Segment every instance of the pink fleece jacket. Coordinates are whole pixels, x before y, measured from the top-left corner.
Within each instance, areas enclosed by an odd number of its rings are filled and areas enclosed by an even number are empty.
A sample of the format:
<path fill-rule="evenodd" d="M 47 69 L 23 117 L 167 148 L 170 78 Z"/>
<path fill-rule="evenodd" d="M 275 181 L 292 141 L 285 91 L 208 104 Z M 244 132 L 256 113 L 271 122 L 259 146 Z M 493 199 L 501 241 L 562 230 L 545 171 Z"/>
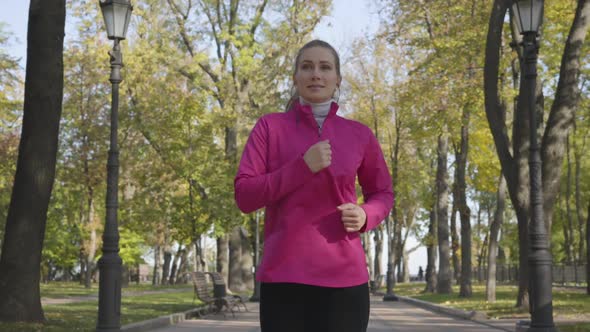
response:
<path fill-rule="evenodd" d="M 338 104 L 332 103 L 329 113 L 320 131 L 310 106 L 295 102 L 290 112 L 268 114 L 260 118 L 253 129 L 246 143 L 235 180 L 235 199 L 240 210 L 247 213 L 266 207 L 264 230 L 264 252 L 257 274 L 257 280 L 264 282 L 287 282 L 329 287 L 346 287 L 359 285 L 368 282 L 368 272 L 359 232 L 347 233 L 343 226 L 338 206 L 345 203 L 357 203 L 355 183 L 357 174 L 365 202 L 361 206 L 366 211 L 367 221 L 361 232 L 375 228 L 388 215 L 393 203 L 392 181 L 379 144 L 371 130 L 363 124 L 337 116 Z M 305 163 L 303 156 L 312 145 L 328 139 L 332 149 L 332 162 L 330 166 L 314 174 Z"/>

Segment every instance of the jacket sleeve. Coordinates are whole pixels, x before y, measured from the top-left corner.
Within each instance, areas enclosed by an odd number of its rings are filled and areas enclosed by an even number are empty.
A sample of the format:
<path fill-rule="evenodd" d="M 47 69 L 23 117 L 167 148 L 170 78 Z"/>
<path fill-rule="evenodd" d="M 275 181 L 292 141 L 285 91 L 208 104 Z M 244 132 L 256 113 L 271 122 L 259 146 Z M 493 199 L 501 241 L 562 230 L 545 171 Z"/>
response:
<path fill-rule="evenodd" d="M 384 159 L 382 151 L 378 142 L 373 134 L 369 129 L 369 139 L 362 162 L 358 170 L 358 174 L 359 182 L 362 188 L 364 202 L 361 206 L 365 211 L 367 217 L 366 224 L 361 228 L 360 232 L 366 232 L 378 226 L 390 212 L 394 202 L 394 197 L 392 181 L 387 164 Z"/>
<path fill-rule="evenodd" d="M 312 178 L 314 174 L 309 168 L 305 162 L 302 155 L 298 156 L 278 169 L 272 172 L 267 172 L 268 166 L 268 147 L 269 131 L 268 124 L 263 117 L 257 122 L 250 135 L 245 146 L 234 182 L 235 198 L 238 208 L 245 213 L 249 213 L 266 206 L 284 197 Z"/>

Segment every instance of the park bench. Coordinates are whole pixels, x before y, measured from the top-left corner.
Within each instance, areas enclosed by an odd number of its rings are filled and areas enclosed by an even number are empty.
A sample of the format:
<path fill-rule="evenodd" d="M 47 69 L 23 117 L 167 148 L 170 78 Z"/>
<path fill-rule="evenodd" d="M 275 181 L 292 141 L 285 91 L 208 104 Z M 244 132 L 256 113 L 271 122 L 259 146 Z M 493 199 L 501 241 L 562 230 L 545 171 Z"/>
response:
<path fill-rule="evenodd" d="M 194 291 L 193 303 L 197 298 L 202 301 L 208 313 L 222 313 L 225 317 L 225 312 L 228 311 L 232 313 L 235 317 L 234 310 L 236 308 L 240 310 L 239 306 L 241 305 L 248 311 L 240 296 L 229 295 L 231 296 L 226 295 L 225 287 L 225 283 L 222 276 L 220 274 L 213 272 L 192 272 L 191 275 Z"/>
<path fill-rule="evenodd" d="M 213 281 L 214 289 L 214 297 L 219 301 L 229 303 L 240 311 L 240 307 L 243 307 L 245 311 L 248 311 L 247 306 L 246 306 L 242 297 L 238 295 L 232 294 L 227 295 L 227 287 L 225 281 L 223 277 L 220 273 L 216 272 L 206 272 L 206 274 L 210 275 Z"/>

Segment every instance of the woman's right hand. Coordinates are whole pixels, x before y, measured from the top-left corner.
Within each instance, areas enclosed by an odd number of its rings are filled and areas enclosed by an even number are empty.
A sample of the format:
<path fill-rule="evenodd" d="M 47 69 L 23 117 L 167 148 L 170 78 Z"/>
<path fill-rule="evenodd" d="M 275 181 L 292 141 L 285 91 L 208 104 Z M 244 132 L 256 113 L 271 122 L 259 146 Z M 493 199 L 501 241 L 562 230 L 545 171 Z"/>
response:
<path fill-rule="evenodd" d="M 325 168 L 331 165 L 332 156 L 331 146 L 328 139 L 324 141 L 321 141 L 311 146 L 306 152 L 303 157 L 305 162 L 313 173 L 316 173 Z"/>

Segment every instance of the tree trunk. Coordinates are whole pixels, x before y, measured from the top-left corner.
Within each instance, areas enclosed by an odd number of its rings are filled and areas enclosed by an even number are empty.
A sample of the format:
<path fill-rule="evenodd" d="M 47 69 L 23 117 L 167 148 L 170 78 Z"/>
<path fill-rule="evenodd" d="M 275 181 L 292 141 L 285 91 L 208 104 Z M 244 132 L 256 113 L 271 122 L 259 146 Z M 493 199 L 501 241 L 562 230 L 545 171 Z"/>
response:
<path fill-rule="evenodd" d="M 375 253 L 373 266 L 374 276 L 373 280 L 377 280 L 377 277 L 383 274 L 382 268 L 381 267 L 381 263 L 383 255 L 383 239 L 384 239 L 382 227 L 379 227 L 375 229 L 374 233 Z M 377 287 L 381 287 L 381 285 L 377 285 Z"/>
<path fill-rule="evenodd" d="M 489 232 L 486 230 L 484 233 L 482 225 L 482 208 L 481 204 L 478 204 L 477 211 L 476 223 L 477 227 L 475 237 L 472 233 L 472 238 L 482 239 L 481 238 L 483 234 L 484 239 L 481 245 L 477 245 L 477 248 L 474 248 L 477 252 L 478 283 L 482 283 L 485 278 L 484 267 L 484 263 L 487 262 L 487 252 L 489 240 Z M 493 219 L 491 211 L 491 203 L 486 207 L 488 226 L 488 231 Z"/>
<path fill-rule="evenodd" d="M 386 275 L 386 286 L 388 292 L 393 292 L 393 288 L 395 287 L 396 278 L 395 277 L 394 267 L 395 257 L 395 240 L 394 236 L 395 232 L 395 221 L 393 217 L 395 213 L 395 202 L 391 212 L 387 217 L 385 221 L 386 225 L 387 243 L 388 245 Z"/>
<path fill-rule="evenodd" d="M 199 241 L 199 249 L 200 265 L 203 269 L 200 271 L 204 271 L 206 272 L 210 270 L 209 262 L 207 260 L 207 249 L 205 241 L 205 238 L 201 237 Z"/>
<path fill-rule="evenodd" d="M 94 271 L 95 263 L 95 256 L 97 248 L 97 236 L 95 222 L 95 215 L 93 195 L 93 191 L 91 188 L 88 193 L 89 194 L 88 203 L 87 225 L 87 229 L 90 233 L 89 239 L 85 246 L 86 248 L 86 257 L 85 255 L 86 267 L 85 282 L 84 284 L 86 289 L 90 289 L 92 284 L 92 275 Z"/>
<path fill-rule="evenodd" d="M 401 227 L 398 218 L 397 206 L 398 204 L 396 200 L 394 200 L 390 215 L 386 220 L 386 229 L 388 245 L 388 254 L 386 280 L 386 285 L 389 293 L 392 292 L 396 281 L 394 267 L 397 255 L 396 250 L 396 231 L 397 227 Z M 393 189 L 397 185 L 399 172 L 398 171 L 399 155 L 401 135 L 401 122 L 400 117 L 395 117 L 395 141 L 390 130 L 388 132 L 388 141 L 392 152 L 390 155 L 390 163 Z"/>
<path fill-rule="evenodd" d="M 254 285 L 254 276 L 253 271 L 254 265 L 252 253 L 251 242 L 249 239 L 249 236 L 245 228 L 240 227 L 241 241 L 242 246 L 241 249 L 241 258 L 240 260 L 241 264 L 242 276 L 242 280 L 246 289 L 252 290 Z"/>
<path fill-rule="evenodd" d="M 369 271 L 369 276 L 370 280 L 377 280 L 379 275 L 381 275 L 381 263 L 383 243 L 382 242 L 382 227 L 377 227 L 372 232 L 364 233 L 365 239 L 363 242 L 365 249 L 367 264 Z M 375 136 L 380 143 L 381 141 L 379 133 L 377 110 L 375 106 L 375 96 L 371 95 L 371 110 L 373 117 L 373 129 Z M 374 246 L 375 250 L 375 254 L 374 259 L 371 253 L 371 237 L 370 233 L 373 233 Z M 382 285 L 374 285 L 378 288 Z"/>
<path fill-rule="evenodd" d="M 457 186 L 456 181 L 453 185 L 453 199 L 451 211 L 450 225 L 451 235 L 451 250 L 453 269 L 453 276 L 457 284 L 460 280 L 461 266 L 460 262 L 459 251 L 460 246 L 457 228 L 456 221 L 457 207 L 458 197 Z M 455 175 L 455 182 L 457 178 Z"/>
<path fill-rule="evenodd" d="M 184 280 L 183 276 L 185 276 L 188 271 L 188 260 L 189 250 L 190 246 L 188 246 L 180 252 L 180 261 L 178 267 L 175 274 L 174 273 L 174 278 L 173 282 L 170 283 L 172 284 L 178 284 L 184 282 Z"/>
<path fill-rule="evenodd" d="M 506 182 L 503 176 L 501 174 L 500 176 L 497 194 L 496 210 L 490 227 L 487 274 L 486 293 L 486 300 L 489 302 L 496 302 L 496 266 L 498 250 L 498 244 L 499 240 L 498 236 L 504 220 L 506 189 Z"/>
<path fill-rule="evenodd" d="M 566 164 L 567 168 L 566 179 L 566 192 L 565 196 L 566 212 L 566 220 L 563 226 L 566 234 L 565 243 L 566 263 L 571 265 L 574 261 L 574 239 L 575 237 L 573 231 L 573 217 L 571 209 L 571 189 L 572 171 L 570 153 L 570 138 L 569 134 L 566 138 Z"/>
<path fill-rule="evenodd" d="M 498 85 L 500 56 L 502 51 L 502 32 L 505 22 L 506 13 L 512 2 L 508 0 L 494 0 L 490 17 L 486 42 L 484 74 L 485 111 L 492 134 L 504 177 L 507 183 L 508 192 L 518 220 L 519 252 L 519 286 L 516 305 L 524 309 L 528 309 L 528 207 L 529 203 L 528 194 L 528 124 L 526 120 L 526 112 L 515 112 L 513 119 L 513 141 L 511 147 L 506 120 L 506 102 L 500 98 Z M 514 84 L 517 85 L 518 71 L 513 67 Z M 521 108 L 515 105 L 515 109 Z"/>
<path fill-rule="evenodd" d="M 583 148 L 577 145 L 574 140 L 574 148 L 575 170 L 575 200 L 579 240 L 578 253 L 578 261 L 581 262 L 584 256 L 584 222 L 583 209 L 581 197 L 581 176 L 582 150 Z M 574 124 L 574 133 L 576 128 Z M 583 147 L 586 144 L 582 144 Z"/>
<path fill-rule="evenodd" d="M 452 276 L 450 266 L 449 224 L 448 213 L 448 179 L 447 168 L 448 146 L 448 139 L 444 134 L 440 134 L 438 139 L 436 184 L 437 196 L 437 225 L 439 253 L 439 270 L 437 284 L 437 293 L 442 294 L 448 294 L 452 293 Z"/>
<path fill-rule="evenodd" d="M 81 245 L 78 255 L 78 259 L 80 266 L 80 273 L 79 280 L 78 280 L 80 285 L 84 285 L 85 279 L 84 277 L 86 273 L 86 261 L 85 257 L 84 250 Z"/>
<path fill-rule="evenodd" d="M 407 283 L 411 282 L 410 281 L 409 261 L 409 256 L 407 251 L 405 250 L 403 250 L 403 266 L 402 273 L 403 279 L 402 277 L 402 282 Z"/>
<path fill-rule="evenodd" d="M 11 199 L 7 215 L 0 264 L 0 321 L 17 321 L 40 322 L 45 320 L 40 299 L 40 266 L 48 208 L 54 180 L 63 94 L 63 49 L 65 18 L 65 1 L 61 0 L 52 1 L 30 0 L 27 41 L 27 56 L 24 106 L 22 128 L 15 176 Z"/>
<path fill-rule="evenodd" d="M 172 286 L 175 282 L 176 275 L 179 268 L 179 261 L 184 250 L 180 244 L 179 247 L 175 256 L 174 257 L 173 263 L 171 268 L 169 278 L 168 276 L 168 281 L 167 283 Z"/>
<path fill-rule="evenodd" d="M 228 235 L 223 235 L 217 238 L 217 254 L 216 271 L 220 273 L 224 278 L 226 282 L 226 286 L 228 284 L 229 274 L 229 260 Z"/>
<path fill-rule="evenodd" d="M 366 232 L 361 235 L 363 248 L 365 253 L 365 256 L 366 264 L 369 274 L 369 278 L 370 280 L 374 280 L 374 271 L 372 263 L 373 260 L 371 250 L 372 247 L 371 242 L 371 235 L 372 231 L 370 232 Z"/>
<path fill-rule="evenodd" d="M 86 262 L 86 268 L 84 278 L 84 285 L 86 289 L 90 289 L 92 285 L 92 277 L 94 269 L 94 256 L 89 255 L 85 258 Z M 96 232 L 92 232 L 91 235 L 91 239 L 93 236 L 95 240 L 96 238 Z"/>
<path fill-rule="evenodd" d="M 426 241 L 427 249 L 427 264 L 425 276 L 426 284 L 424 291 L 425 292 L 431 293 L 435 292 L 436 288 L 437 275 L 435 261 L 436 263 L 437 233 L 436 231 L 437 227 L 437 222 L 436 209 L 434 206 L 430 213 L 430 220 L 428 228 L 428 233 Z M 436 203 L 432 204 L 436 206 Z"/>
<path fill-rule="evenodd" d="M 152 285 L 157 286 L 155 285 L 159 285 L 161 279 L 159 274 L 160 266 L 161 253 L 161 249 L 159 245 L 156 245 L 154 249 L 154 264 L 152 280 Z"/>
<path fill-rule="evenodd" d="M 478 255 L 477 260 L 478 274 L 477 279 L 478 277 L 478 283 L 481 283 L 485 277 L 482 272 L 484 268 L 484 260 L 487 256 L 487 251 L 489 239 L 489 235 L 487 233 L 482 244 L 481 249 Z"/>
<path fill-rule="evenodd" d="M 200 268 L 200 256 L 199 239 L 195 237 L 194 239 L 193 237 L 193 241 L 189 246 L 194 253 L 194 255 L 192 255 L 192 270 L 191 272 L 201 271 Z"/>
<path fill-rule="evenodd" d="M 207 264 L 205 258 L 205 249 L 202 244 L 203 239 L 200 235 L 193 244 L 194 248 L 195 248 L 194 263 L 194 268 L 192 268 L 196 271 L 207 271 Z"/>
<path fill-rule="evenodd" d="M 229 273 L 228 286 L 232 291 L 236 292 L 240 292 L 246 289 L 242 277 L 241 260 L 242 255 L 241 252 L 242 243 L 241 245 L 241 234 L 240 227 L 235 227 L 232 232 L 230 236 L 229 243 Z"/>
<path fill-rule="evenodd" d="M 399 283 L 403 282 L 402 259 L 403 261 L 403 250 L 397 252 L 399 253 L 396 257 L 396 271 L 397 283 Z"/>
<path fill-rule="evenodd" d="M 172 255 L 172 251 L 171 253 L 170 248 L 167 244 L 164 250 L 164 259 L 162 271 L 162 281 L 161 279 L 162 284 L 167 284 L 170 274 Z"/>
<path fill-rule="evenodd" d="M 470 208 L 468 207 L 466 193 L 467 188 L 466 177 L 466 172 L 468 152 L 469 142 L 469 129 L 470 115 L 469 110 L 465 107 L 462 114 L 461 141 L 460 149 L 457 155 L 457 163 L 456 163 L 458 179 L 457 178 L 458 203 L 458 207 L 461 223 L 461 268 L 460 297 L 472 297 L 472 283 L 471 279 L 472 265 L 472 245 L 471 222 L 470 218 L 471 214 Z"/>
<path fill-rule="evenodd" d="M 393 216 L 393 237 L 391 241 L 391 244 L 394 249 L 392 252 L 394 260 L 393 259 L 394 273 L 394 278 L 395 282 L 402 282 L 401 270 L 400 265 L 401 265 L 402 253 L 401 234 L 401 230 L 403 223 L 403 216 L 401 216 L 397 209 L 397 204 L 394 210 L 392 208 Z"/>
<path fill-rule="evenodd" d="M 403 250 L 401 250 L 400 249 L 399 254 L 397 257 L 397 264 L 395 265 L 397 278 L 397 282 L 404 282 L 404 277 L 403 272 L 404 274 L 403 267 L 403 261 L 404 257 Z"/>

